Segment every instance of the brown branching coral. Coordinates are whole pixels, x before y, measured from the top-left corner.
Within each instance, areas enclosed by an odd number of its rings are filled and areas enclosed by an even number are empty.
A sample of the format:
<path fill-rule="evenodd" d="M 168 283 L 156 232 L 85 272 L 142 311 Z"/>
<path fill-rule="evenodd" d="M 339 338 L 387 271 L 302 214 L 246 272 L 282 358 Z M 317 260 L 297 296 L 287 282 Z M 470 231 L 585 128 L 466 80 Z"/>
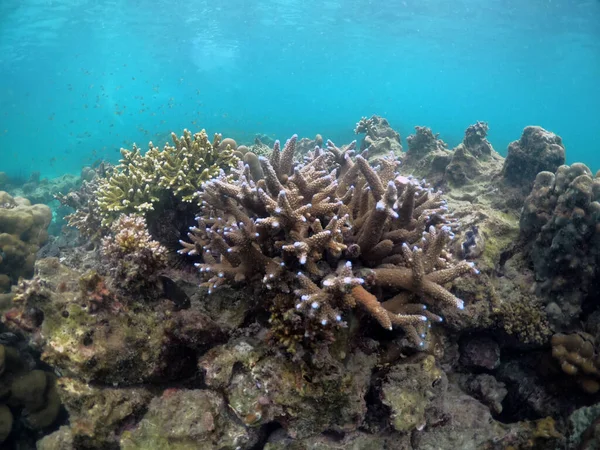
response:
<path fill-rule="evenodd" d="M 425 304 L 463 309 L 463 303 L 443 286 L 465 273 L 476 271 L 471 263 L 454 261 L 446 251 L 447 242 L 454 237 L 452 229 L 457 226 L 447 214 L 447 208 L 440 194 L 413 179 L 400 176 L 396 173 L 397 160 L 392 156 L 378 160 L 378 167 L 372 167 L 361 155 L 352 160 L 348 151 L 342 151 L 329 142 L 327 152 L 317 147 L 306 164 L 294 163 L 295 135 L 282 148 L 276 143 L 270 158 L 258 157 L 263 176 L 255 179 L 259 171 L 241 163 L 231 179 L 220 177 L 205 183 L 197 226 L 192 227 L 180 253 L 202 254 L 204 262 L 196 264 L 205 277 L 209 293 L 223 284 L 243 283 L 261 292 L 270 291 L 275 295 L 285 294 L 295 299 L 292 304 L 296 315 L 327 328 L 343 325 L 343 311 L 359 306 L 386 329 L 403 328 L 416 344 L 420 344 L 430 321 L 441 321 L 441 317 L 428 311 Z"/>

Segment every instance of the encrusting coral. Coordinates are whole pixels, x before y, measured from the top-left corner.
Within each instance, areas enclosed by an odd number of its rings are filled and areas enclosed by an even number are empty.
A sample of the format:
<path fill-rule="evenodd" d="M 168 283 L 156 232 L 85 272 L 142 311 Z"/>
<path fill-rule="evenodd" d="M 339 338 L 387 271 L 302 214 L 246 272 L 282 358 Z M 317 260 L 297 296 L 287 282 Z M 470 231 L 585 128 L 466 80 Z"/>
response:
<path fill-rule="evenodd" d="M 213 141 L 209 140 L 205 131 L 193 134 L 186 129 L 179 139 L 175 133 L 170 134 L 174 145 L 166 144 L 162 150 L 150 142 L 148 151 L 142 155 L 141 149 L 134 145 L 132 151 L 121 149 L 122 158 L 106 179 L 101 180 L 97 193 L 98 206 L 103 219 L 103 225 L 110 225 L 120 214 L 143 213 L 154 209 L 155 205 L 167 192 L 184 202 L 193 202 L 202 183 L 215 176 L 223 169 L 227 170 L 237 164 L 238 159 L 234 154 L 235 149 L 230 146 L 235 145 L 235 141 L 228 139 L 223 140 L 225 147 L 221 145 L 221 135 L 215 134 Z"/>
<path fill-rule="evenodd" d="M 464 274 L 477 271 L 470 262 L 455 261 L 445 249 L 457 224 L 450 219 L 442 196 L 416 180 L 398 175 L 396 159 L 392 156 L 379 160 L 375 169 L 361 156 L 351 159 L 347 151 L 342 151 L 329 141 L 327 152 L 317 147 L 304 164 L 294 162 L 296 136 L 289 139 L 281 151 L 277 141 L 269 158 L 259 157 L 263 178 L 256 180 L 249 165 L 240 164 L 231 179 L 223 176 L 205 183 L 201 195 L 202 207 L 197 226 L 191 228 L 188 242 L 182 241 L 182 253 L 203 255 L 203 263 L 197 263 L 210 292 L 222 285 L 242 283 L 260 290 L 290 297 L 289 317 L 303 318 L 306 330 L 325 329 L 344 324 L 343 311 L 360 305 L 386 329 L 401 327 L 416 344 L 422 345 L 429 321 L 439 322 L 443 319 L 427 309 L 426 303 L 442 307 L 463 308 L 463 303 L 443 286 Z"/>

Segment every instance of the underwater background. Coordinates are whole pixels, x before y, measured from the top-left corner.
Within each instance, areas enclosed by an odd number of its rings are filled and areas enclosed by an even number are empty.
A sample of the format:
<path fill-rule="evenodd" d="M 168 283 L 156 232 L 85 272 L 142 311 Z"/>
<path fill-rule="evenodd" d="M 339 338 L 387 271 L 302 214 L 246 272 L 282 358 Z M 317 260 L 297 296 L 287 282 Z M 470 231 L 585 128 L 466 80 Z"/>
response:
<path fill-rule="evenodd" d="M 0 0 L 0 450 L 509 450 L 586 450 L 600 448 L 600 127 L 600 1 L 535 0 L 301 1 Z"/>
<path fill-rule="evenodd" d="M 418 125 L 428 126 L 452 147 L 461 141 L 465 127 L 481 119 L 490 124 L 489 140 L 503 156 L 509 142 L 518 138 L 524 126 L 536 124 L 560 134 L 568 150 L 567 162 L 583 161 L 594 171 L 600 168 L 600 154 L 595 134 L 600 127 L 600 88 L 600 2 L 595 0 L 465 1 L 418 0 L 390 1 L 345 0 L 197 1 L 115 0 L 111 1 L 60 0 L 1 0 L 0 5 L 0 149 L 3 170 L 11 176 L 26 177 L 34 170 L 45 176 L 57 176 L 67 172 L 78 174 L 82 166 L 98 159 L 118 160 L 120 147 L 129 148 L 134 141 L 144 149 L 150 140 L 162 146 L 171 130 L 216 131 L 244 143 L 263 133 L 281 139 L 291 135 L 312 136 L 318 133 L 339 143 L 353 140 L 353 126 L 361 116 L 384 115 L 404 138 Z"/>

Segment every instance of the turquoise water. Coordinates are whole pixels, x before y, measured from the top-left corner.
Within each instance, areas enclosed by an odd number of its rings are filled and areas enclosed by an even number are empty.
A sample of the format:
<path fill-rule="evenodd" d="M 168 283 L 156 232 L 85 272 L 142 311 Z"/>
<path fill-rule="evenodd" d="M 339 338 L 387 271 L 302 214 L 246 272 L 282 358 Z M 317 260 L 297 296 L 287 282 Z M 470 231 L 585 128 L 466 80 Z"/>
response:
<path fill-rule="evenodd" d="M 353 127 L 361 116 L 382 115 L 406 138 L 415 125 L 428 125 L 452 146 L 459 142 L 467 125 L 481 119 L 490 123 L 489 139 L 502 154 L 510 141 L 518 139 L 524 126 L 538 124 L 563 136 L 569 162 L 583 161 L 595 170 L 600 168 L 600 145 L 596 136 L 600 126 L 600 1 L 534 0 L 445 1 L 441 0 L 371 1 L 362 0 L 172 1 L 142 0 L 1 0 L 0 9 L 0 171 L 23 175 L 37 169 L 47 176 L 73 172 L 99 158 L 118 159 L 118 147 L 164 141 L 168 132 L 205 128 L 211 133 L 218 131 L 241 142 L 251 141 L 258 132 L 284 139 L 294 133 L 311 137 L 318 133 L 339 142 L 353 140 Z"/>

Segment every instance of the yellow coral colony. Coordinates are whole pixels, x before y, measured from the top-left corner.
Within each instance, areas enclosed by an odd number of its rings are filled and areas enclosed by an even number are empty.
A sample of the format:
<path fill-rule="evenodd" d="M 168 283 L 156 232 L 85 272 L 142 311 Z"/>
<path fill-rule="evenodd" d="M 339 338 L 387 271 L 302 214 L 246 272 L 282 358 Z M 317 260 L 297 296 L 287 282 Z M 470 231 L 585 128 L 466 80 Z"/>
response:
<path fill-rule="evenodd" d="M 221 136 L 216 133 L 211 143 L 205 131 L 193 134 L 189 130 L 184 130 L 183 136 L 178 138 L 175 133 L 170 134 L 174 145 L 165 145 L 161 150 L 150 142 L 148 151 L 143 155 L 135 144 L 132 151 L 121 149 L 122 159 L 107 178 L 102 180 L 97 192 L 99 210 L 103 218 L 103 225 L 106 226 L 113 222 L 120 213 L 143 213 L 152 210 L 163 194 L 168 193 L 185 202 L 191 202 L 195 200 L 198 190 L 203 182 L 236 165 L 238 161 L 230 144 L 225 147 L 221 145 Z M 228 139 L 224 141 L 232 142 L 235 146 L 235 141 Z"/>

